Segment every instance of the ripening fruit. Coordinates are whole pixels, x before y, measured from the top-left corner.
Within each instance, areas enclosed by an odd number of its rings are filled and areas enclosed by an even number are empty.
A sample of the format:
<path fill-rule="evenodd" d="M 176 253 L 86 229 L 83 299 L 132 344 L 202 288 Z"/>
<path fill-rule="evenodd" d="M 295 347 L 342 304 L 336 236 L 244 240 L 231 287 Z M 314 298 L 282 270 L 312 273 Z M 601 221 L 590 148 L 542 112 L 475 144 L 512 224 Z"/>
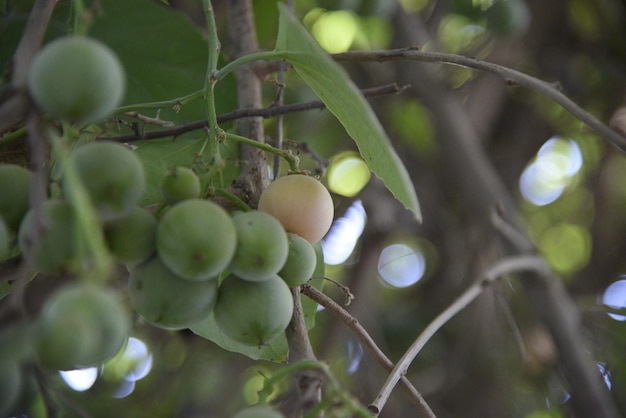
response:
<path fill-rule="evenodd" d="M 153 325 L 167 329 L 184 329 L 209 316 L 215 304 L 218 286 L 217 280 L 199 281 L 187 280 L 178 276 L 169 270 L 162 262 L 157 255 L 148 260 L 133 267 L 130 272 L 129 285 L 129 295 L 136 312 Z"/>
<path fill-rule="evenodd" d="M 165 265 L 173 272 L 182 277 L 192 280 L 205 280 L 214 278 L 229 266 L 235 252 L 237 238 L 235 226 L 229 214 L 217 204 L 206 200 L 194 199 L 188 199 L 170 208 L 161 218 L 157 227 L 157 237 L 156 245 L 159 256 Z"/>
<path fill-rule="evenodd" d="M 295 234 L 288 233 L 289 243 L 289 248 L 287 260 L 278 275 L 282 278 L 289 287 L 293 288 L 301 285 L 311 278 L 315 270 L 317 263 L 316 253 L 313 245 L 303 238 Z"/>
<path fill-rule="evenodd" d="M 101 221 L 107 222 L 122 218 L 130 213 L 137 205 L 142 197 L 145 187 L 145 177 L 142 163 L 130 149 L 119 143 L 103 141 L 89 143 L 76 148 L 71 155 L 71 160 L 94 206 Z M 72 192 L 66 186 L 63 191 L 67 195 Z"/>
<path fill-rule="evenodd" d="M 313 244 L 322 239 L 329 229 L 333 221 L 334 211 L 333 202 L 329 192 L 320 182 L 313 178 L 305 175 L 288 175 L 277 179 L 268 186 L 261 195 L 258 206 L 259 211 L 266 212 L 279 220 L 287 232 L 292 232 L 304 238 Z"/>
<path fill-rule="evenodd" d="M 224 280 L 219 288 L 217 302 L 214 309 L 214 318 L 220 330 L 229 337 L 239 342 L 250 345 L 262 345 L 276 337 L 284 331 L 290 322 L 293 311 L 293 301 L 290 289 L 280 277 L 276 275 L 264 281 L 258 282 L 252 282 L 240 279 L 231 274 Z"/>
<path fill-rule="evenodd" d="M 263 281 L 277 274 L 286 261 L 288 253 L 288 242 L 286 233 L 280 222 L 266 213 L 255 211 L 235 213 L 232 218 L 236 228 L 237 240 L 237 245 L 234 257 L 228 269 L 239 278 L 252 281 Z"/>
<path fill-rule="evenodd" d="M 36 337 L 36 347 L 38 358 L 42 365 L 55 370 L 66 370 L 96 365 L 103 362 L 118 353 L 127 341 L 130 330 L 130 321 L 127 310 L 123 306 L 117 293 L 110 289 L 87 284 L 73 284 L 55 292 L 44 304 L 39 321 Z"/>
<path fill-rule="evenodd" d="M 28 80 L 29 90 L 36 103 L 46 112 L 59 119 L 83 122 L 95 122 L 108 116 L 121 102 L 125 89 L 125 74 L 122 66 L 114 52 L 107 46 L 97 40 L 76 36 L 71 36 L 58 39 L 47 44 L 36 56 L 32 64 Z"/>
<path fill-rule="evenodd" d="M 76 261 L 74 233 L 75 214 L 73 208 L 69 203 L 59 200 L 48 200 L 43 203 L 43 211 L 46 221 L 45 227 L 39 231 L 33 229 L 38 227 L 35 223 L 35 209 L 29 210 L 23 219 L 18 232 L 18 244 L 21 251 L 25 256 L 33 257 L 34 269 L 41 272 L 53 274 L 71 270 Z M 35 242 L 30 241 L 35 238 Z M 34 236 L 38 235 L 38 239 Z"/>
<path fill-rule="evenodd" d="M 147 210 L 140 207 L 135 207 L 127 216 L 123 218 L 105 225 L 104 230 L 105 239 L 109 248 L 114 256 L 121 262 L 129 264 L 134 264 L 142 261 L 150 257 L 156 251 L 156 235 L 157 221 L 153 214 Z"/>
<path fill-rule="evenodd" d="M 199 197 L 201 192 L 201 185 L 198 177 L 192 169 L 185 167 L 175 167 L 170 169 L 162 181 L 161 188 L 162 196 L 166 203 L 173 204 L 185 200 Z"/>
<path fill-rule="evenodd" d="M 253 406 L 240 411 L 232 418 L 285 418 L 282 414 L 275 410 L 267 406 Z"/>
<path fill-rule="evenodd" d="M 29 193 L 32 174 L 28 169 L 14 164 L 0 164 L 0 215 L 5 221 L 8 227 L 12 229 L 17 229 L 23 217 L 28 210 L 29 206 Z"/>

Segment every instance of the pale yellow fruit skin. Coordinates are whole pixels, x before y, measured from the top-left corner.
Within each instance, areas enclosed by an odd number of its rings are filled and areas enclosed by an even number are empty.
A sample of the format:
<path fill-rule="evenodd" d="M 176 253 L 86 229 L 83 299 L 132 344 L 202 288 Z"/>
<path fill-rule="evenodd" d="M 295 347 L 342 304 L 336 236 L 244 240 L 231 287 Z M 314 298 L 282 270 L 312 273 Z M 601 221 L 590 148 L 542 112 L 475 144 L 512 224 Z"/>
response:
<path fill-rule="evenodd" d="M 317 242 L 323 238 L 328 231 L 332 223 L 334 215 L 334 205 L 330 193 L 319 181 L 311 177 L 304 175 L 295 174 L 278 178 L 267 187 L 261 195 L 258 206 L 258 210 L 270 214 L 280 221 L 287 232 L 294 233 L 304 238 L 311 243 Z"/>

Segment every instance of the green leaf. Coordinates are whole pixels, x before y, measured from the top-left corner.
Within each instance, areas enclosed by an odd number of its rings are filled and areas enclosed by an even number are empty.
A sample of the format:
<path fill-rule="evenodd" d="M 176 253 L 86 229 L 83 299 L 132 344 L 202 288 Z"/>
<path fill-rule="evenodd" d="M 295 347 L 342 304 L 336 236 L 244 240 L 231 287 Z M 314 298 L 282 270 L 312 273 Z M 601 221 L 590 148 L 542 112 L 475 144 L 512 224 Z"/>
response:
<path fill-rule="evenodd" d="M 207 138 L 190 138 L 182 137 L 140 141 L 132 142 L 136 147 L 135 152 L 143 164 L 146 177 L 146 190 L 140 204 L 144 206 L 156 203 L 161 200 L 161 183 L 169 168 L 178 166 L 191 167 L 198 162 L 197 156 L 201 151 Z M 231 162 L 238 156 L 238 145 L 231 143 L 220 144 L 220 154 L 222 159 L 226 160 L 226 164 L 216 176 L 217 180 L 213 184 L 218 187 L 226 188 L 239 173 L 239 166 Z M 202 175 L 210 167 L 196 167 L 204 188 L 207 184 Z"/>
<path fill-rule="evenodd" d="M 421 212 L 413 184 L 405 167 L 393 148 L 389 139 L 378 119 L 369 105 L 343 68 L 332 60 L 321 48 L 289 11 L 284 4 L 279 3 L 280 20 L 278 37 L 275 50 L 281 57 L 294 66 L 300 76 L 322 100 L 326 106 L 337 118 L 355 142 L 362 157 L 374 174 L 380 178 L 391 193 L 421 221 Z"/>
<path fill-rule="evenodd" d="M 108 0 L 101 3 L 102 11 L 90 29 L 89 35 L 102 41 L 114 50 L 120 59 L 126 71 L 127 79 L 127 88 L 124 105 L 170 100 L 188 95 L 203 88 L 205 81 L 208 56 L 208 47 L 200 29 L 181 13 L 170 7 L 150 0 Z M 206 118 L 205 102 L 201 98 L 183 106 L 179 113 L 170 108 L 161 108 L 160 117 L 164 120 L 180 123 Z M 218 113 L 230 111 L 236 106 L 236 98 L 232 77 L 223 81 L 215 93 Z M 156 109 L 141 112 L 151 117 L 156 117 Z M 146 130 L 156 127 L 146 126 Z"/>
<path fill-rule="evenodd" d="M 192 332 L 215 343 L 226 350 L 239 353 L 247 356 L 254 360 L 264 360 L 281 363 L 286 361 L 288 352 L 287 342 L 284 333 L 273 339 L 266 345 L 259 347 L 242 344 L 223 334 L 217 325 L 212 314 L 208 318 L 195 325 L 190 328 Z"/>

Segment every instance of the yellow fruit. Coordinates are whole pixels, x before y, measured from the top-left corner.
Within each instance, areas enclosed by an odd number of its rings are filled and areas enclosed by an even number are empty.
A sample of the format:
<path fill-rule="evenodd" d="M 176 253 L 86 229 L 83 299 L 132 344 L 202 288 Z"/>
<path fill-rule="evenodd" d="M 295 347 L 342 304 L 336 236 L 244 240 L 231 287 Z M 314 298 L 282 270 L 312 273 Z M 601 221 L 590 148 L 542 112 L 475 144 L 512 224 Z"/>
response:
<path fill-rule="evenodd" d="M 334 215 L 334 205 L 330 193 L 317 179 L 304 175 L 288 175 L 277 179 L 268 186 L 261 195 L 258 207 L 259 211 L 266 212 L 279 220 L 287 232 L 295 233 L 311 243 L 321 240 L 328 231 L 332 223 Z"/>

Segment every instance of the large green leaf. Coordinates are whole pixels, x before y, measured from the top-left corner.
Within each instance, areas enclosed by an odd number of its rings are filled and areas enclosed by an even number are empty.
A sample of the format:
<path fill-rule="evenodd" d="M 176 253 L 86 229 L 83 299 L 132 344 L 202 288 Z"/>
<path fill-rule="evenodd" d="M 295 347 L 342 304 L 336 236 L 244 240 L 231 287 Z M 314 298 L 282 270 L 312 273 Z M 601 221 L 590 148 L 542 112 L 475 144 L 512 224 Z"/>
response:
<path fill-rule="evenodd" d="M 320 98 L 341 123 L 355 142 L 361 155 L 375 175 L 381 179 L 389 191 L 408 209 L 413 212 L 416 218 L 421 222 L 421 213 L 414 187 L 406 169 L 393 148 L 389 139 L 373 111 L 344 69 L 330 58 L 289 11 L 284 4 L 279 3 L 280 16 L 278 37 L 275 50 L 284 59 L 294 66 L 300 76 Z"/>
<path fill-rule="evenodd" d="M 102 40 L 116 52 L 123 64 L 127 75 L 127 90 L 124 103 L 126 105 L 175 99 L 202 89 L 205 83 L 208 54 L 207 42 L 200 30 L 184 15 L 165 5 L 151 0 L 107 0 L 101 3 L 102 11 L 90 29 L 89 36 Z M 184 106 L 178 114 L 170 108 L 161 108 L 160 117 L 177 123 L 206 118 L 206 108 L 202 98 Z M 233 77 L 224 80 L 215 91 L 217 113 L 231 111 L 236 105 Z M 149 116 L 156 116 L 156 108 L 142 112 Z M 155 129 L 147 125 L 145 129 Z"/>

